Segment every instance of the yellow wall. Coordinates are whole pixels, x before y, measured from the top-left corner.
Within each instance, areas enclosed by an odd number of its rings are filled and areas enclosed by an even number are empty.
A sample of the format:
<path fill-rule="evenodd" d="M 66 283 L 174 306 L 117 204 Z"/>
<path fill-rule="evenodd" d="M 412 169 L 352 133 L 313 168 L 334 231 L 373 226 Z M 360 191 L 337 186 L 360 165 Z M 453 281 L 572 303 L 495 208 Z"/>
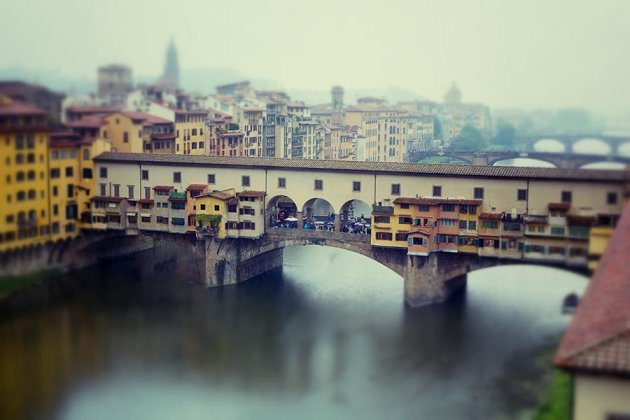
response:
<path fill-rule="evenodd" d="M 400 217 L 408 217 L 413 219 L 413 213 L 411 208 L 407 209 L 402 209 L 399 204 L 393 204 L 394 210 L 393 214 L 389 215 L 390 223 L 378 223 L 374 222 L 374 218 L 380 216 L 372 214 L 371 231 L 371 244 L 374 246 L 379 246 L 403 248 L 407 249 L 407 240 L 399 241 L 396 240 L 396 233 L 401 232 L 406 232 L 411 228 L 411 224 L 399 224 Z M 392 234 L 392 241 L 387 240 L 376 239 L 376 232 L 388 232 Z"/>
<path fill-rule="evenodd" d="M 131 118 L 121 113 L 114 113 L 104 118 L 106 123 L 101 129 L 101 137 L 110 140 L 112 151 L 123 152 L 140 153 L 144 151 L 143 140 L 143 126 L 142 122 L 136 124 Z M 128 142 L 124 142 L 124 133 L 127 133 Z"/>
<path fill-rule="evenodd" d="M 605 252 L 608 242 L 613 233 L 614 229 L 609 227 L 592 227 L 590 231 L 588 255 L 594 259 L 589 258 L 588 267 L 591 270 L 595 270 L 600 256 Z"/>
<path fill-rule="evenodd" d="M 49 238 L 48 233 L 49 218 L 47 183 L 48 177 L 48 133 L 43 131 L 31 132 L 16 129 L 0 134 L 0 182 L 2 182 L 2 195 L 0 199 L 0 231 L 2 238 L 0 245 L 0 251 L 4 251 L 32 245 L 45 243 Z M 31 224 L 25 222 L 20 229 L 18 223 L 18 214 L 24 214 L 27 220 L 30 212 L 34 212 L 35 222 Z M 21 136 L 24 140 L 24 149 L 16 150 L 16 136 Z M 24 200 L 18 201 L 18 192 L 23 192 L 25 196 Z M 18 173 L 24 173 L 24 181 L 17 181 Z M 31 135 L 34 141 L 32 147 L 28 147 L 28 139 Z M 22 156 L 24 163 L 18 164 L 18 156 Z M 29 191 L 34 191 L 34 198 L 29 199 Z M 30 172 L 34 179 L 27 179 Z M 24 233 L 34 233 L 32 236 Z M 30 155 L 32 162 L 28 162 Z"/>
<path fill-rule="evenodd" d="M 51 238 L 54 241 L 68 238 L 76 236 L 78 228 L 77 224 L 79 216 L 77 198 L 76 194 L 78 190 L 75 186 L 80 184 L 79 146 L 63 147 L 56 147 L 53 145 L 50 146 L 50 184 L 49 182 Z M 67 217 L 66 208 L 72 207 L 76 209 L 74 217 Z"/>
<path fill-rule="evenodd" d="M 197 208 L 197 214 L 218 215 L 222 216 L 221 222 L 219 224 L 217 237 L 222 239 L 226 237 L 227 233 L 225 227 L 225 223 L 227 219 L 227 207 L 225 201 L 222 200 L 215 197 L 207 196 L 201 196 L 196 198 Z M 201 210 L 201 205 L 205 205 L 205 210 Z M 215 209 L 215 206 L 218 206 L 218 210 Z"/>

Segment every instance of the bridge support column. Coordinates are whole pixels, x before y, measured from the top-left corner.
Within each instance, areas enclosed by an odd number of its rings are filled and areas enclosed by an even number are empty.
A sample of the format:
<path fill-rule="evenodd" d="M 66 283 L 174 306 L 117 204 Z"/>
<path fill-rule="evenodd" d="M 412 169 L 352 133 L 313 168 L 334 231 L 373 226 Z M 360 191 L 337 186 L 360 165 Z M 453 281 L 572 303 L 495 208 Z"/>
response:
<path fill-rule="evenodd" d="M 276 268 L 282 267 L 283 261 L 283 247 L 273 248 L 268 252 L 260 253 L 261 245 L 261 240 L 224 239 L 220 241 L 212 240 L 207 240 L 205 244 L 206 254 L 205 262 L 206 282 L 207 287 L 214 287 L 234 284 L 245 281 Z"/>
<path fill-rule="evenodd" d="M 432 253 L 428 257 L 418 256 L 408 256 L 407 262 L 404 273 L 404 289 L 406 303 L 412 307 L 416 307 L 445 301 L 451 295 L 463 287 L 466 283 L 468 268 L 467 260 L 461 260 L 464 256 L 456 254 L 440 253 Z"/>

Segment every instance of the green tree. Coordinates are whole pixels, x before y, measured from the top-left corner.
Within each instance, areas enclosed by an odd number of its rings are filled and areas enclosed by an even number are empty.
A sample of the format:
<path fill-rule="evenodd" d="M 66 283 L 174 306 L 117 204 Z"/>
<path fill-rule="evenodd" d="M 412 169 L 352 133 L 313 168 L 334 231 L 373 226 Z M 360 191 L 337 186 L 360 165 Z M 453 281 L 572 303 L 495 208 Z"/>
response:
<path fill-rule="evenodd" d="M 516 136 L 516 130 L 514 126 L 510 123 L 504 120 L 497 120 L 497 132 L 495 137 L 492 143 L 503 146 L 507 148 L 512 148 L 515 146 Z"/>
<path fill-rule="evenodd" d="M 451 146 L 453 150 L 460 151 L 483 151 L 487 146 L 487 142 L 479 130 L 471 125 L 466 125 L 456 137 L 454 138 Z"/>

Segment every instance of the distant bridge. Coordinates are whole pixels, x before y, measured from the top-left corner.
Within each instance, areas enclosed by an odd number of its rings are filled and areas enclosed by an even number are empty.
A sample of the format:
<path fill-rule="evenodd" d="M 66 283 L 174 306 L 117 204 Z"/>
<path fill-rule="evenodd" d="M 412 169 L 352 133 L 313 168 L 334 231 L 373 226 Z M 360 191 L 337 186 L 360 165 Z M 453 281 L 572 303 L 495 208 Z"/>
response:
<path fill-rule="evenodd" d="M 571 169 L 580 168 L 591 163 L 606 162 L 617 162 L 629 166 L 630 164 L 630 157 L 618 156 L 611 156 L 591 154 L 563 153 L 541 152 L 523 152 L 511 151 L 487 152 L 445 151 L 447 152 L 424 151 L 422 152 L 410 152 L 408 158 L 410 162 L 419 162 L 426 158 L 437 157 L 448 158 L 451 160 L 458 160 L 464 163 L 474 165 L 493 165 L 498 162 L 509 159 L 522 158 L 527 158 L 534 159 L 550 163 L 559 168 L 566 168 Z"/>
<path fill-rule="evenodd" d="M 534 151 L 535 144 L 542 140 L 554 140 L 562 144 L 565 148 L 565 152 L 569 153 L 573 152 L 572 146 L 582 140 L 598 140 L 608 145 L 611 151 L 611 155 L 615 156 L 619 155 L 619 147 L 625 143 L 630 143 L 630 137 L 626 136 L 613 136 L 596 133 L 594 134 L 553 134 L 543 135 L 523 136 L 516 138 L 516 144 L 522 147 L 527 151 Z"/>

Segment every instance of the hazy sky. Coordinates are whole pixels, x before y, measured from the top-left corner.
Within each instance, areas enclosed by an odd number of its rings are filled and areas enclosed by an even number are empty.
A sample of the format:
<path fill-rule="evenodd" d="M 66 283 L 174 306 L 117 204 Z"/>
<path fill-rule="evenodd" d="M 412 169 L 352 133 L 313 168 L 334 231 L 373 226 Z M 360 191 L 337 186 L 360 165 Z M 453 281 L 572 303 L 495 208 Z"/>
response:
<path fill-rule="evenodd" d="M 493 106 L 545 107 L 580 106 L 602 111 L 629 112 L 630 84 L 630 0 L 597 0 L 593 1 L 565 0 L 525 1 L 494 0 L 372 1 L 316 0 L 312 1 L 164 0 L 116 0 L 102 1 L 76 0 L 5 0 L 1 8 L 0 68 L 14 66 L 58 71 L 73 77 L 95 78 L 97 66 L 109 62 L 127 63 L 139 75 L 158 75 L 163 67 L 164 50 L 172 34 L 175 38 L 182 68 L 232 68 L 249 77 L 275 80 L 284 87 L 328 91 L 333 84 L 340 84 L 349 89 L 400 87 L 438 101 L 452 81 L 458 81 L 465 100 L 486 102 Z"/>

